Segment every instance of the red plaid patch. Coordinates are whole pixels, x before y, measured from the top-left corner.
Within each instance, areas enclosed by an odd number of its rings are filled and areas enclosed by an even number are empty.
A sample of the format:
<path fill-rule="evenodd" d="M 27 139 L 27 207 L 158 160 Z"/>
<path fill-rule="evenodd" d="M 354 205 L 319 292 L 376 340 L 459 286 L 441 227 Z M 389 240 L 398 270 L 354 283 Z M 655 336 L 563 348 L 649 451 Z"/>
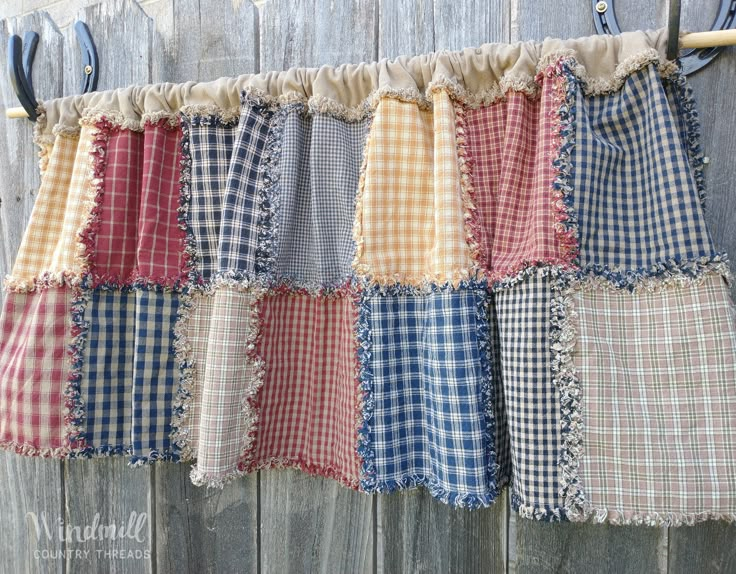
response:
<path fill-rule="evenodd" d="M 9 292 L 4 304 L 0 327 L 1 338 L 0 343 L 0 444 L 26 454 L 46 456 L 56 455 L 65 444 L 63 391 L 68 375 L 67 347 L 71 337 L 70 312 L 71 295 L 67 288 L 50 288 L 45 290 L 26 293 Z"/>
<path fill-rule="evenodd" d="M 174 280 L 180 277 L 181 273 L 185 235 L 178 226 L 179 188 L 180 171 L 179 156 L 179 143 L 182 132 L 178 129 L 172 129 L 160 124 L 145 126 L 144 139 L 142 191 L 138 228 L 139 235 L 137 248 L 138 262 L 138 274 L 144 278 L 157 281 Z"/>
<path fill-rule="evenodd" d="M 101 278 L 117 281 L 127 281 L 131 278 L 136 265 L 136 251 L 138 218 L 140 202 L 140 192 L 142 183 L 143 133 L 116 129 L 110 135 L 105 154 L 106 168 L 104 174 L 104 192 L 101 202 L 101 212 L 95 252 L 93 256 L 96 274 Z"/>
<path fill-rule="evenodd" d="M 554 226 L 555 221 L 551 190 L 555 175 L 552 163 L 555 153 L 555 118 L 558 104 L 555 99 L 554 80 L 544 79 L 541 98 L 530 98 L 523 93 L 509 92 L 505 100 L 467 112 L 468 147 L 473 160 L 473 172 L 478 217 L 481 229 L 479 239 L 486 254 L 486 261 L 480 262 L 494 281 L 514 274 L 530 263 L 562 261 L 562 253 L 555 237 Z"/>
<path fill-rule="evenodd" d="M 311 473 L 331 477 L 357 489 L 359 461 L 357 455 L 358 391 L 355 372 L 354 309 L 351 296 L 318 298 L 306 295 L 282 294 L 268 294 L 261 303 L 263 323 L 258 352 L 266 364 L 265 382 L 257 398 L 260 411 L 254 467 L 281 466 L 294 466 Z"/>

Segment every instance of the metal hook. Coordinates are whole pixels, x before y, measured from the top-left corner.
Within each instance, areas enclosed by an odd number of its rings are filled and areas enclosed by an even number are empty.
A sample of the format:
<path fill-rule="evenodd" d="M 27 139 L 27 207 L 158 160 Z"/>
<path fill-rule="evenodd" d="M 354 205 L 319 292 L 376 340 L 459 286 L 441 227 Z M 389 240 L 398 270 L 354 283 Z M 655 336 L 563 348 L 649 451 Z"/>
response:
<path fill-rule="evenodd" d="M 679 40 L 680 18 L 680 0 L 670 0 L 669 4 L 668 27 L 668 36 L 666 56 L 668 60 L 672 60 L 676 59 L 679 53 Z"/>

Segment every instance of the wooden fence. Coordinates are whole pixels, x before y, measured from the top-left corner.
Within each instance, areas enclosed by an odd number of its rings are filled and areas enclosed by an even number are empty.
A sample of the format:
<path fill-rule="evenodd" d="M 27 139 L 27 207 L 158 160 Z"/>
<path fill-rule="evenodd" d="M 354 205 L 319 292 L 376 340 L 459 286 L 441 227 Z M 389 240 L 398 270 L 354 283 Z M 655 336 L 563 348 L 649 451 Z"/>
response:
<path fill-rule="evenodd" d="M 506 495 L 493 508 L 474 512 L 449 509 L 421 491 L 373 497 L 351 491 L 334 482 L 289 471 L 265 471 L 235 482 L 222 491 L 193 487 L 188 478 L 189 465 L 160 464 L 131 471 L 122 458 L 65 462 L 31 459 L 0 453 L 0 572 L 156 572 L 160 573 L 249 572 L 388 572 L 480 572 L 683 573 L 736 572 L 736 527 L 716 522 L 673 529 L 538 523 L 514 517 Z M 0 51 L 5 62 L 8 35 L 34 29 L 42 35 L 32 76 L 37 96 L 44 99 L 77 93 L 81 80 L 79 48 L 70 25 L 76 18 L 87 22 L 98 45 L 101 59 L 100 90 L 161 81 L 209 80 L 225 75 L 370 60 L 499 42 L 594 34 L 589 0 L 312 0 L 145 0 L 114 0 L 90 6 L 90 1 L 6 0 L 0 4 Z M 717 246 L 736 254 L 736 165 L 726 160 L 736 157 L 734 92 L 736 88 L 736 53 L 730 48 L 715 63 L 692 78 L 700 108 L 708 164 L 709 220 Z M 39 184 L 30 121 L 0 119 L 0 276 L 9 272 Z M 115 540 L 62 540 L 57 531 L 61 521 L 69 527 L 94 524 L 96 513 L 101 523 L 137 521 L 141 530 Z M 666 21 L 666 2 L 617 1 L 617 13 L 623 29 L 659 27 Z M 683 28 L 707 30 L 717 11 L 717 0 L 683 2 Z M 5 107 L 18 105 L 4 74 L 0 96 Z"/>

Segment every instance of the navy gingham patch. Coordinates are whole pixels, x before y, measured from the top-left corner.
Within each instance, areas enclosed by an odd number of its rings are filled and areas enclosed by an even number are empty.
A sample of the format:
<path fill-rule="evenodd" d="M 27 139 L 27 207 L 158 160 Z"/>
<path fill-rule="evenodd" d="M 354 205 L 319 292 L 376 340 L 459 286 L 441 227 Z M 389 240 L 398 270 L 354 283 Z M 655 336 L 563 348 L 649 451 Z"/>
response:
<path fill-rule="evenodd" d="M 98 453 L 117 454 L 130 451 L 131 446 L 131 421 L 132 387 L 134 361 L 135 315 L 135 293 L 128 291 L 93 290 L 85 312 L 85 321 L 90 323 L 80 390 L 85 409 L 85 437 L 88 447 Z"/>
<path fill-rule="evenodd" d="M 223 202 L 237 124 L 223 123 L 216 117 L 195 116 L 190 119 L 184 118 L 189 124 L 191 159 L 191 199 L 188 211 L 189 223 L 194 239 L 197 252 L 197 272 L 204 280 L 209 280 L 217 270 L 217 257 Z"/>
<path fill-rule="evenodd" d="M 500 339 L 504 394 L 513 468 L 512 507 L 525 514 L 547 519 L 562 518 L 557 461 L 561 443 L 559 394 L 552 378 L 549 334 L 552 291 L 550 279 L 541 271 L 512 286 L 495 292 L 495 301 Z"/>
<path fill-rule="evenodd" d="M 687 149 L 680 140 L 680 128 L 674 116 L 656 66 L 652 64 L 634 73 L 627 78 L 621 90 L 602 96 L 585 97 L 579 91 L 576 104 L 576 145 L 574 155 L 574 200 L 579 222 L 581 266 L 599 272 L 612 271 L 654 273 L 666 262 L 690 260 L 715 255 L 714 248 L 704 221 L 697 187 L 688 158 Z"/>
<path fill-rule="evenodd" d="M 259 212 L 257 191 L 270 123 L 273 113 L 261 107 L 256 107 L 246 100 L 243 104 L 228 176 L 223 208 L 218 252 L 219 260 L 219 271 L 232 271 L 249 276 L 255 271 L 255 263 L 258 235 L 257 231 Z"/>
<path fill-rule="evenodd" d="M 484 407 L 483 384 L 488 383 L 483 372 L 479 341 L 478 304 L 484 305 L 486 294 L 484 289 L 438 289 L 426 294 L 368 291 L 368 322 L 372 339 L 373 407 L 370 432 L 370 440 L 375 468 L 374 490 L 381 492 L 425 484 L 433 496 L 455 505 L 475 506 L 492 502 L 497 492 L 495 466 L 489 456 L 494 438 L 489 436 L 488 417 Z"/>
<path fill-rule="evenodd" d="M 350 123 L 322 114 L 307 114 L 298 107 L 285 118 L 279 177 L 278 240 L 275 268 L 276 280 L 285 280 L 299 287 L 333 286 L 344 282 L 352 276 L 351 266 L 354 253 L 352 230 L 359 173 L 368 124 L 367 120 Z"/>
<path fill-rule="evenodd" d="M 173 401 L 178 385 L 179 373 L 173 347 L 173 329 L 179 306 L 178 295 L 174 293 L 151 291 L 137 291 L 136 298 L 134 376 L 132 419 L 132 451 L 134 460 L 144 459 L 175 458 L 171 448 L 170 438 Z"/>

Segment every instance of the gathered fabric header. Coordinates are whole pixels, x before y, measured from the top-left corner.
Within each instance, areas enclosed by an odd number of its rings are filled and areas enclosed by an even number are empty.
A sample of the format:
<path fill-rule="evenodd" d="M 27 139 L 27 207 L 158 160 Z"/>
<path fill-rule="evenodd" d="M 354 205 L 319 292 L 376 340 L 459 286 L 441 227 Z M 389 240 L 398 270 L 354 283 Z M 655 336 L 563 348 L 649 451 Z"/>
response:
<path fill-rule="evenodd" d="M 728 261 L 715 247 L 704 220 L 705 194 L 697 112 L 678 63 L 664 60 L 665 31 L 499 45 L 365 64 L 245 76 L 200 84 L 139 86 L 46 102 L 37 127 L 42 184 L 10 277 L 0 325 L 0 445 L 21 454 L 70 458 L 128 455 L 133 466 L 162 461 L 191 462 L 193 482 L 214 487 L 259 469 L 295 467 L 370 494 L 422 486 L 448 505 L 471 508 L 489 506 L 508 485 L 514 510 L 534 519 L 680 525 L 707 519 L 736 520 L 736 386 L 736 310 L 730 298 Z"/>

